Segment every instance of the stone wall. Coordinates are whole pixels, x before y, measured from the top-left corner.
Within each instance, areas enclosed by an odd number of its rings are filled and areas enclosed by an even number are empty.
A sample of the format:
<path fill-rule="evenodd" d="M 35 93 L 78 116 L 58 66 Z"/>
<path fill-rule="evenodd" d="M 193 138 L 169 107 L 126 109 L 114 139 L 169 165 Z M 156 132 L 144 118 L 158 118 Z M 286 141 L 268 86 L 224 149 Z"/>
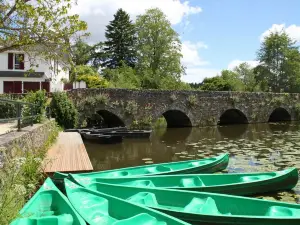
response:
<path fill-rule="evenodd" d="M 94 113 L 107 114 L 115 115 L 127 126 L 140 122 L 141 123 L 151 121 L 155 121 L 163 115 L 166 119 L 169 125 L 179 126 L 182 125 L 203 126 L 217 125 L 222 115 L 229 110 L 237 112 L 246 117 L 248 123 L 253 123 L 268 122 L 270 116 L 274 110 L 280 108 L 290 115 L 291 120 L 298 120 L 299 108 L 296 107 L 300 98 L 300 94 L 276 93 L 261 93 L 239 92 L 217 92 L 195 91 L 152 90 L 105 89 L 76 89 L 68 92 L 69 97 L 73 100 L 80 114 L 80 122 L 89 117 Z"/>
<path fill-rule="evenodd" d="M 17 148 L 21 149 L 25 151 L 35 149 L 42 148 L 40 147 L 44 146 L 48 139 L 49 135 L 53 130 L 51 127 L 55 126 L 55 120 L 51 119 L 53 120 L 48 120 L 45 122 L 41 124 L 34 124 L 33 126 L 29 126 L 24 128 L 19 132 L 15 131 L 16 132 L 11 132 L 6 134 L 0 135 L 0 150 L 1 148 L 5 149 L 8 154 L 11 154 L 12 158 L 14 155 L 14 149 Z M 3 161 L 3 152 L 0 152 L 0 168 Z"/>

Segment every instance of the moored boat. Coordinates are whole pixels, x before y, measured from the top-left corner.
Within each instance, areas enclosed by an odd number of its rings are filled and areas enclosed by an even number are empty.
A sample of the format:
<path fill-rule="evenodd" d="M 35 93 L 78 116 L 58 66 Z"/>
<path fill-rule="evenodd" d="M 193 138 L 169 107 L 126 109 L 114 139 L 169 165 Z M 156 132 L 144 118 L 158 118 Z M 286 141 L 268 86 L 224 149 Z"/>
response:
<path fill-rule="evenodd" d="M 81 173 L 77 175 L 93 178 L 116 178 L 136 176 L 147 176 L 158 175 L 181 174 L 208 173 L 210 173 L 222 170 L 226 168 L 228 164 L 229 160 L 229 154 L 227 153 L 214 157 L 196 160 L 192 160 L 173 162 L 147 165 L 134 167 L 130 167 L 112 170 L 100 171 L 101 172 Z M 58 178 L 67 177 L 67 174 L 59 173 L 55 173 L 53 177 Z"/>
<path fill-rule="evenodd" d="M 115 196 L 135 204 L 149 207 L 160 211 L 195 225 L 231 225 L 235 224 L 240 225 L 296 225 L 300 224 L 300 205 L 274 201 L 270 201 L 258 199 L 221 194 L 163 189 L 144 188 L 130 187 L 100 183 L 90 183 L 83 186 L 88 189 Z"/>
<path fill-rule="evenodd" d="M 149 138 L 152 132 L 151 130 L 147 130 L 135 131 L 127 130 L 129 131 L 115 131 L 102 133 L 105 135 L 120 135 L 124 137 L 125 138 Z"/>
<path fill-rule="evenodd" d="M 131 203 L 128 202 L 110 195 L 105 194 L 84 188 L 81 187 L 72 182 L 65 178 L 65 186 L 67 195 L 71 202 L 74 207 L 78 212 L 86 221 L 90 225 L 135 225 L 187 225 L 189 224 L 178 219 L 165 214 L 146 207 Z"/>
<path fill-rule="evenodd" d="M 225 174 L 212 174 L 186 175 L 171 175 L 153 176 L 129 178 L 96 178 L 90 179 L 90 182 L 99 182 L 103 183 L 133 187 L 162 188 L 195 191 L 218 193 L 240 195 L 252 195 L 261 193 L 292 189 L 298 183 L 298 170 L 295 168 L 290 168 L 282 171 L 259 173 L 247 173 Z M 69 175 L 79 181 L 84 177 L 73 175 Z"/>
<path fill-rule="evenodd" d="M 100 144 L 114 144 L 121 143 L 123 141 L 123 137 L 120 135 L 117 136 L 116 134 L 115 136 L 109 135 L 96 134 L 92 134 L 89 132 L 82 132 L 81 134 L 83 139 Z"/>
<path fill-rule="evenodd" d="M 32 198 L 26 203 L 20 212 L 21 217 L 13 221 L 10 225 L 73 225 L 86 225 L 85 221 L 83 220 L 70 203 L 66 196 L 63 195 L 51 180 L 50 178 L 47 178 L 45 182 Z"/>

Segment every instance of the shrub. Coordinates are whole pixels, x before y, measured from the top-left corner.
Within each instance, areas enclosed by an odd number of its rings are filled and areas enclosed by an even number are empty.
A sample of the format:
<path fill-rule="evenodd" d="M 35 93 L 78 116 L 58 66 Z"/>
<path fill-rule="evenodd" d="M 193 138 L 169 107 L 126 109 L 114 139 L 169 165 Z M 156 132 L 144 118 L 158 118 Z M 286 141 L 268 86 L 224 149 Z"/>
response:
<path fill-rule="evenodd" d="M 79 81 L 83 81 L 86 82 L 87 87 L 90 88 L 104 88 L 108 87 L 108 82 L 103 78 L 102 78 L 98 75 L 81 75 L 75 80 Z"/>
<path fill-rule="evenodd" d="M 51 131 L 47 141 L 41 148 L 37 149 L 31 149 L 25 152 L 17 145 L 13 147 L 14 153 L 13 159 L 10 155 L 11 151 L 7 151 L 4 147 L 1 152 L 4 160 L 4 164 L 0 171 L 0 224 L 10 224 L 14 218 L 19 217 L 19 211 L 30 197 L 39 187 L 39 183 L 43 180 L 44 176 L 41 166 L 47 150 L 55 140 L 58 134 L 59 130 L 58 126 L 54 125 L 50 127 Z"/>
<path fill-rule="evenodd" d="M 53 96 L 50 107 L 51 109 L 51 113 L 52 117 L 56 118 L 57 123 L 64 128 L 67 129 L 76 127 L 78 122 L 78 112 L 73 103 L 68 97 L 66 93 L 64 92 L 57 92 L 59 93 L 54 93 Z"/>
<path fill-rule="evenodd" d="M 188 101 L 189 106 L 193 107 L 191 106 L 196 106 L 197 104 L 197 97 L 194 95 L 190 95 L 187 100 L 188 100 Z"/>
<path fill-rule="evenodd" d="M 11 103 L 2 101 L 0 99 L 0 117 L 1 119 L 6 118 L 12 118 L 16 117 L 16 105 Z M 2 94 L 0 98 L 5 99 L 12 100 L 16 100 L 10 95 L 8 95 L 4 94 L 3 96 Z"/>
<path fill-rule="evenodd" d="M 23 105 L 22 112 L 22 117 L 25 117 L 22 122 L 23 123 L 27 123 L 31 121 L 31 118 L 28 117 L 32 115 L 31 113 L 36 116 L 33 119 L 33 123 L 40 123 L 45 118 L 45 114 L 47 99 L 45 90 L 41 90 L 43 91 L 29 92 L 22 101 L 29 103 L 34 104 L 33 106 L 25 105 Z"/>

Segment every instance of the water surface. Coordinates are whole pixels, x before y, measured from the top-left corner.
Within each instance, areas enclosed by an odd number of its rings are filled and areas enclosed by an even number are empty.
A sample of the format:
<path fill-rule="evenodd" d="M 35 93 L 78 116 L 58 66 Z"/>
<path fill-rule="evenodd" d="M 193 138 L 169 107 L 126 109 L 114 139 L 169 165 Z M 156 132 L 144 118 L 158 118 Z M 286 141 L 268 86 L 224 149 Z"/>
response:
<path fill-rule="evenodd" d="M 165 128 L 154 130 L 150 139 L 124 139 L 123 143 L 112 145 L 101 145 L 85 142 L 88 153 L 95 170 L 103 170 L 157 163 L 173 161 L 196 159 L 215 156 L 221 153 L 230 152 L 230 160 L 229 165 L 225 173 L 275 171 L 291 167 L 300 168 L 300 125 L 292 123 L 273 123 L 269 124 L 237 125 L 200 128 L 177 128 L 167 129 Z M 292 191 L 266 195 L 257 197 L 273 200 L 278 200 L 290 202 L 300 202 L 300 182 Z"/>

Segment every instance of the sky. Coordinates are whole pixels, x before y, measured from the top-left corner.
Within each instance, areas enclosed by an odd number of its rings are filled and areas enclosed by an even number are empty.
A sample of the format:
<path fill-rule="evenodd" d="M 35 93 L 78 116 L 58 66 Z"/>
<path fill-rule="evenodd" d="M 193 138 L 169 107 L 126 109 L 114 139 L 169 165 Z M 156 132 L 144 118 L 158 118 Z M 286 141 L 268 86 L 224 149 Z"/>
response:
<path fill-rule="evenodd" d="M 182 62 L 186 67 L 186 75 L 182 76 L 182 80 L 186 82 L 200 82 L 206 77 L 212 77 L 218 75 L 222 69 L 231 69 L 243 62 L 247 62 L 252 66 L 257 65 L 256 54 L 264 37 L 272 31 L 284 29 L 292 38 L 300 44 L 300 0 L 192 0 L 188 1 L 184 0 L 78 0 L 78 4 L 72 9 L 72 13 L 78 13 L 81 19 L 87 22 L 91 35 L 87 42 L 94 43 L 105 40 L 104 34 L 106 26 L 112 19 L 118 8 L 122 8 L 129 13 L 134 22 L 137 15 L 144 13 L 146 9 L 153 7 L 158 7 L 166 14 L 172 25 L 179 35 L 182 43 Z"/>

